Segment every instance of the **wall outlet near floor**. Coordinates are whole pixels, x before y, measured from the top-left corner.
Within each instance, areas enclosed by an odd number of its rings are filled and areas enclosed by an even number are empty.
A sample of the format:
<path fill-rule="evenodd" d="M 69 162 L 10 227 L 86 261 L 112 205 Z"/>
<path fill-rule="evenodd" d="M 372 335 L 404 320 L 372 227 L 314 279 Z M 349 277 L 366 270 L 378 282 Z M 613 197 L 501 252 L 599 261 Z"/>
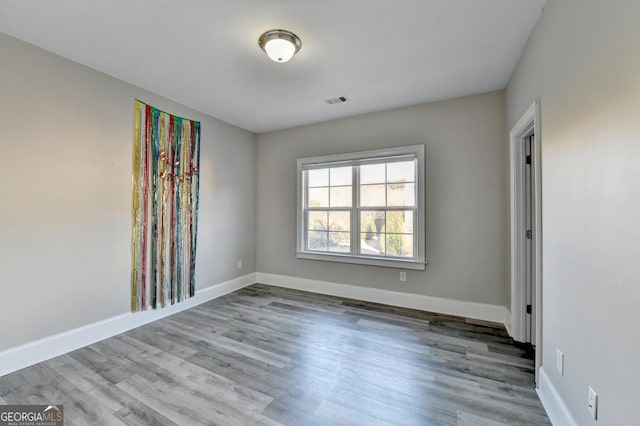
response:
<path fill-rule="evenodd" d="M 564 376 L 564 353 L 558 349 L 557 350 L 557 354 L 556 363 L 557 369 L 560 374 L 560 375 Z"/>
<path fill-rule="evenodd" d="M 405 271 L 401 271 L 399 274 L 399 280 L 402 282 L 406 282 L 406 273 Z"/>
<path fill-rule="evenodd" d="M 237 263 L 237 269 L 242 269 L 242 260 L 238 260 Z"/>
<path fill-rule="evenodd" d="M 598 396 L 593 389 L 589 386 L 588 389 L 588 396 L 587 403 L 589 411 L 591 415 L 594 420 L 597 420 L 597 410 Z"/>

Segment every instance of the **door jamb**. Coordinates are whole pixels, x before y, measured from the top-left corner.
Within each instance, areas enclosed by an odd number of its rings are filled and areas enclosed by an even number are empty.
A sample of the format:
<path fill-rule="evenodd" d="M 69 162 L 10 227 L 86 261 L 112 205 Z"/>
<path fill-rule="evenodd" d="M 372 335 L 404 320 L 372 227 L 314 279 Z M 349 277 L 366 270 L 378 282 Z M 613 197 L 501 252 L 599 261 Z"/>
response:
<path fill-rule="evenodd" d="M 528 109 L 510 131 L 510 225 L 511 245 L 510 254 L 511 318 L 511 335 L 515 341 L 525 341 L 526 307 L 525 282 L 525 252 L 526 236 L 523 231 L 525 222 L 524 199 L 524 183 L 523 179 L 525 164 L 523 139 L 533 132 L 535 136 L 532 150 L 533 194 L 534 200 L 532 221 L 534 225 L 534 249 L 535 261 L 533 267 L 533 282 L 535 286 L 535 307 L 536 311 L 535 320 L 536 346 L 535 377 L 538 384 L 538 372 L 542 362 L 542 204 L 541 159 L 541 142 L 540 102 L 539 98 Z"/>

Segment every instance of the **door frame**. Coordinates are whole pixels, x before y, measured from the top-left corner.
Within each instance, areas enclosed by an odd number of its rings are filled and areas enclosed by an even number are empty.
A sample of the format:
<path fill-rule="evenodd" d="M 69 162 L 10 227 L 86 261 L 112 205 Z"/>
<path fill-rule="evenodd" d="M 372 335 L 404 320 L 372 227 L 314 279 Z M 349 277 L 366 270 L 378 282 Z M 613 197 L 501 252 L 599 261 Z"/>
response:
<path fill-rule="evenodd" d="M 538 383 L 538 370 L 542 363 L 542 223 L 541 136 L 540 111 L 541 107 L 539 98 L 527 110 L 511 130 L 509 139 L 510 163 L 510 275 L 511 299 L 511 335 L 514 340 L 524 342 L 526 338 L 526 296 L 525 287 L 526 259 L 525 255 L 526 237 L 524 230 L 525 224 L 525 170 L 524 139 L 533 133 L 535 138 L 532 147 L 532 180 L 533 202 L 532 211 L 533 235 L 533 253 L 534 257 L 532 285 L 534 286 L 535 314 L 535 330 L 536 352 L 535 369 L 536 383 Z"/>

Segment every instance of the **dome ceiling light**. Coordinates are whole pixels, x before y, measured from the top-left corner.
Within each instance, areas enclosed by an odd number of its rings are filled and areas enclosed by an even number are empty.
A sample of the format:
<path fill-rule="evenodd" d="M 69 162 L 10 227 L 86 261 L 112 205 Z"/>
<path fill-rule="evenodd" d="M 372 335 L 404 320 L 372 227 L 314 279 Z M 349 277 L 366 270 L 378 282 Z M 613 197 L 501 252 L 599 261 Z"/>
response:
<path fill-rule="evenodd" d="M 289 61 L 300 49 L 302 44 L 300 38 L 290 31 L 280 29 L 268 30 L 260 36 L 258 40 L 258 44 L 271 60 L 275 62 L 282 63 Z"/>

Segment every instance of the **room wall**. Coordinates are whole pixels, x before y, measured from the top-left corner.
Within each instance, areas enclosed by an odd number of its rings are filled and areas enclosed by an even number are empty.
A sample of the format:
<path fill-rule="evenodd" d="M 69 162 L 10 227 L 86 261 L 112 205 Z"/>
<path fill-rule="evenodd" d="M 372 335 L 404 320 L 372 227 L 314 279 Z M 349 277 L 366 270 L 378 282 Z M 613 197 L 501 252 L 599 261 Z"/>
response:
<path fill-rule="evenodd" d="M 507 131 L 536 98 L 541 98 L 543 200 L 543 370 L 578 425 L 638 425 L 637 397 L 640 374 L 640 332 L 638 326 L 640 299 L 640 226 L 640 49 L 640 2 L 633 0 L 557 0 L 548 2 L 506 91 Z M 597 423 L 589 417 L 586 400 L 589 384 L 599 395 L 599 418 Z M 565 375 L 561 377 L 555 366 L 557 347 L 565 353 Z"/>
<path fill-rule="evenodd" d="M 257 188 L 257 267 L 259 272 L 454 299 L 505 306 L 506 230 L 506 197 L 507 183 L 504 179 L 506 148 L 504 142 L 504 108 L 503 91 L 404 108 L 278 131 L 258 135 Z M 426 249 L 428 264 L 425 271 L 407 271 L 407 282 L 399 282 L 399 269 L 300 259 L 296 259 L 296 158 L 349 152 L 424 143 L 426 147 Z"/>
<path fill-rule="evenodd" d="M 150 93 L 7 36 L 0 34 L 0 147 L 0 197 L 2 208 L 0 226 L 0 324 L 0 351 L 28 342 L 128 312 L 130 303 L 131 196 L 133 113 L 134 99 L 138 98 L 168 112 L 202 121 L 200 208 L 196 277 L 198 290 L 255 271 L 255 135 Z M 235 269 L 238 258 L 244 261 L 242 270 Z"/>

